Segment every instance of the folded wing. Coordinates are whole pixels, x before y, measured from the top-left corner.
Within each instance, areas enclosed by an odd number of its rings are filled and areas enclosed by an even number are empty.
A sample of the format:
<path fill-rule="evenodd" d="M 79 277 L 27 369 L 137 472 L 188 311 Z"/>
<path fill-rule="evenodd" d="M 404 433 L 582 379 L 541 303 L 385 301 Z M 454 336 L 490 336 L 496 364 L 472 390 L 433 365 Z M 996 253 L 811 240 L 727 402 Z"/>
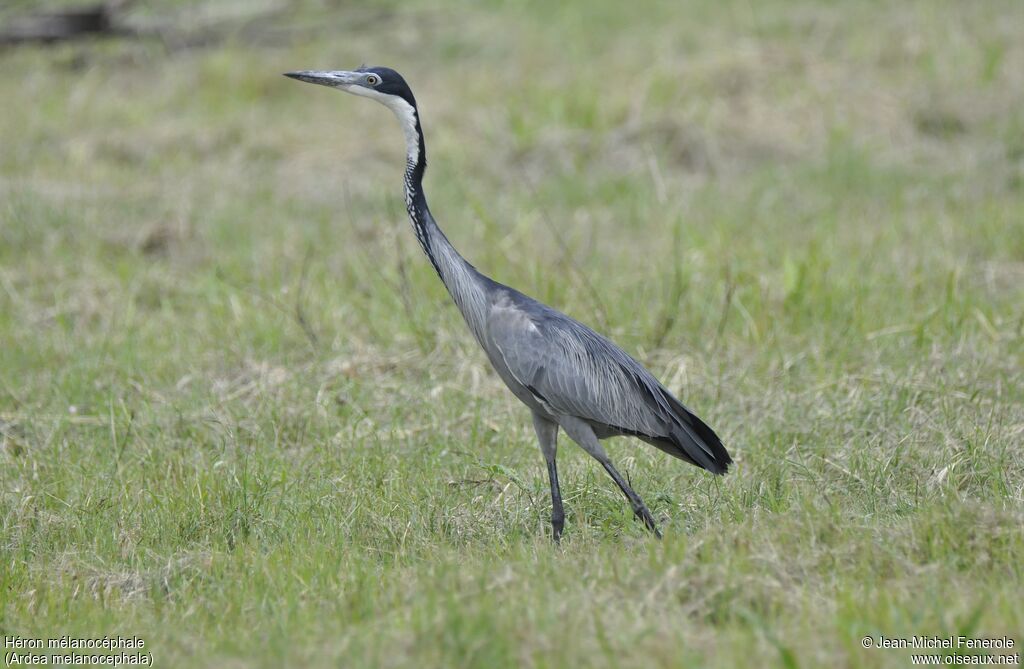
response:
<path fill-rule="evenodd" d="M 615 344 L 584 325 L 531 299 L 530 303 L 508 304 L 492 309 L 488 327 L 489 338 L 512 375 L 553 413 L 575 416 L 606 432 L 637 436 L 673 455 L 715 473 L 724 473 L 732 461 L 716 434 L 657 381 L 652 374 Z"/>

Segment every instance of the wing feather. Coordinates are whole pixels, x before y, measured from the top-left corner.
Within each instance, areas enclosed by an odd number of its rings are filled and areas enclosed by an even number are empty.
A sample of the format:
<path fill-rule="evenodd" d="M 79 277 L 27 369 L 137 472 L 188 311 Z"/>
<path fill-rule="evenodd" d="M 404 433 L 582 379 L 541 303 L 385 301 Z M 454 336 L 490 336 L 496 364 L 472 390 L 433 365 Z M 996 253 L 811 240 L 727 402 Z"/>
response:
<path fill-rule="evenodd" d="M 666 451 L 716 473 L 724 472 L 731 460 L 715 433 L 665 389 L 651 373 L 614 343 L 566 315 L 523 296 L 519 303 L 505 302 L 492 308 L 489 318 L 488 335 L 492 345 L 513 377 L 554 413 L 574 416 L 617 432 L 641 437 Z"/>

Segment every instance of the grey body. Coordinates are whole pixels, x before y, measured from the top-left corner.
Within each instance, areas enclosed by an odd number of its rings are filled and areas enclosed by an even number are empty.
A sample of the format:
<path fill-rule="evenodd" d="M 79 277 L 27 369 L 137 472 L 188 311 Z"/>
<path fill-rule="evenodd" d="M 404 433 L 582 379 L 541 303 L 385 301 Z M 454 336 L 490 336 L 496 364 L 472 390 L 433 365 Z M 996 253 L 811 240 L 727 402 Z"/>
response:
<path fill-rule="evenodd" d="M 630 502 L 636 515 L 657 535 L 658 531 L 649 510 L 616 470 L 598 440 L 627 434 L 641 439 L 674 456 L 716 474 L 724 473 L 732 461 L 716 434 L 661 385 L 653 375 L 618 346 L 572 318 L 478 272 L 453 247 L 431 215 L 421 186 L 426 164 L 424 142 L 415 100 L 401 76 L 387 68 L 364 68 L 354 72 L 295 72 L 287 76 L 372 98 L 391 108 L 402 124 L 407 143 L 406 206 L 418 240 L 501 380 L 530 410 L 551 481 L 553 536 L 559 539 L 564 520 L 556 467 L 556 438 L 559 427 L 602 464 Z"/>
<path fill-rule="evenodd" d="M 636 436 L 696 465 L 719 474 L 718 457 L 698 433 L 708 430 L 653 375 L 617 345 L 576 320 L 516 290 L 485 277 L 462 258 L 439 231 L 429 237 L 430 251 L 438 261 L 438 272 L 498 375 L 516 397 L 541 418 L 561 425 L 571 418 L 585 423 L 598 439 L 624 435 Z M 437 227 L 431 219 L 427 226 Z"/>

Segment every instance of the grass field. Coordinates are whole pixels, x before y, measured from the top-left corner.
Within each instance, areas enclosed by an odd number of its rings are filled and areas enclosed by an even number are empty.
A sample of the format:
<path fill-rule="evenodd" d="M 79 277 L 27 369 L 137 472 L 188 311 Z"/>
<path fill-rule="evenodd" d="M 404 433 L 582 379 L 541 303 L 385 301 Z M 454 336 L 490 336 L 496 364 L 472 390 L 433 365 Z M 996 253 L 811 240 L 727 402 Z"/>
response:
<path fill-rule="evenodd" d="M 141 635 L 158 666 L 908 667 L 908 651 L 860 648 L 862 636 L 957 635 L 1024 637 L 1024 7 L 1018 0 L 833 3 L 769 2 L 374 3 L 245 4 L 230 1 L 141 3 L 127 16 L 138 27 L 172 22 L 191 39 L 125 39 L 0 50 L 0 491 L 0 634 L 27 637 Z M 549 541 L 547 478 L 527 414 L 491 370 L 417 245 L 403 213 L 401 130 L 383 107 L 280 77 L 288 69 L 351 68 L 363 62 L 393 66 L 407 75 L 421 105 L 431 165 L 425 182 L 433 211 L 456 245 L 479 268 L 612 336 L 718 430 L 738 465 L 719 480 L 630 439 L 608 441 L 609 452 L 660 521 L 666 538 L 652 541 L 603 470 L 562 435 L 559 459 L 568 521 L 560 548 Z"/>

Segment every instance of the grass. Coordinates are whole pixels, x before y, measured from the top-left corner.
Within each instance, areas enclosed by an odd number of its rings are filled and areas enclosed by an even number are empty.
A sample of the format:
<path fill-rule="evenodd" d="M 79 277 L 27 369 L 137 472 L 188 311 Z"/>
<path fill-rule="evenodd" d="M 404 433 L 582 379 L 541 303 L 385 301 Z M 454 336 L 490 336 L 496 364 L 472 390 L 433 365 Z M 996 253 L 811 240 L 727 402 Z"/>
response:
<path fill-rule="evenodd" d="M 811 4 L 807 2 L 564 3 L 299 4 L 268 19 L 226 2 L 149 4 L 129 17 L 141 26 L 168 20 L 198 33 L 215 20 L 217 39 L 102 41 L 1 51 L 0 55 L 0 358 L 0 634 L 32 637 L 140 635 L 161 666 L 848 666 L 908 666 L 907 651 L 861 649 L 863 635 L 1013 636 L 1024 627 L 1024 101 L 1024 14 L 1018 1 Z M 632 352 L 717 429 L 739 464 L 717 480 L 633 440 L 612 440 L 608 450 L 663 525 L 664 541 L 651 541 L 600 468 L 563 437 L 560 457 L 568 530 L 560 548 L 549 543 L 547 479 L 527 415 L 488 367 L 408 230 L 401 194 L 402 133 L 379 105 L 286 81 L 279 72 L 306 67 L 348 67 L 366 60 L 405 72 L 421 102 L 431 164 L 426 181 L 432 209 L 457 246 L 482 270 L 599 328 Z"/>

